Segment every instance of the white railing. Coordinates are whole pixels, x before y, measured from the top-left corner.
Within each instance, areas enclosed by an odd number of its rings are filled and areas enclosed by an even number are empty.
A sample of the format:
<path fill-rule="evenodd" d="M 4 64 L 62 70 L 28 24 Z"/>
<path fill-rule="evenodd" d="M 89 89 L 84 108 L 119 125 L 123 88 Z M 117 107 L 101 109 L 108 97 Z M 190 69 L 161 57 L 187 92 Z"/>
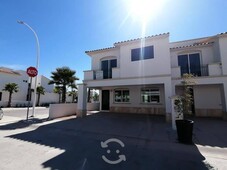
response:
<path fill-rule="evenodd" d="M 198 75 L 196 76 L 219 76 L 223 74 L 222 71 L 222 67 L 221 63 L 211 63 L 213 64 L 204 65 L 200 67 L 200 72 L 202 72 Z M 175 67 L 171 68 L 171 74 L 172 78 L 180 78 L 181 76 L 181 67 L 179 66 L 177 67 Z"/>
<path fill-rule="evenodd" d="M 98 70 L 93 72 L 95 73 L 94 79 L 99 80 L 103 79 L 103 71 L 102 70 Z"/>
<path fill-rule="evenodd" d="M 84 80 L 100 80 L 104 79 L 103 76 L 103 71 L 101 70 L 87 70 L 89 71 L 84 71 Z M 120 68 L 112 68 L 112 78 L 119 78 L 120 76 Z"/>
<path fill-rule="evenodd" d="M 87 70 L 89 71 L 84 71 L 84 80 L 93 80 L 94 78 L 94 71 L 92 70 Z"/>
<path fill-rule="evenodd" d="M 214 64 L 209 64 L 208 66 L 208 70 L 209 76 L 218 76 L 223 74 L 222 71 L 222 67 L 221 63 L 212 63 Z"/>

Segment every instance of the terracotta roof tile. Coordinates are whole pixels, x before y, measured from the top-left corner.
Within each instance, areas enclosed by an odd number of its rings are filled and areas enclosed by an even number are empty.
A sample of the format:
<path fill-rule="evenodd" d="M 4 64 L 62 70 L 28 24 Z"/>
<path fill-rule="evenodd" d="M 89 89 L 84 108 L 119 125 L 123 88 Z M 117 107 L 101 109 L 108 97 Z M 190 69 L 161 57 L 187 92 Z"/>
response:
<path fill-rule="evenodd" d="M 227 34 L 227 32 L 222 32 L 224 33 L 220 33 L 217 35 L 222 35 Z"/>
<path fill-rule="evenodd" d="M 106 50 L 117 48 L 115 46 L 118 44 L 127 42 L 138 41 L 138 40 L 150 38 L 158 36 L 167 35 L 170 33 L 168 32 L 169 33 L 158 34 L 154 35 L 141 38 L 134 39 L 123 41 L 118 42 L 114 43 L 114 47 L 111 47 L 99 49 L 95 50 L 85 51 L 86 54 L 92 52 L 96 52 Z"/>
<path fill-rule="evenodd" d="M 135 41 L 145 39 L 154 37 L 158 36 L 167 35 L 170 33 L 168 31 L 167 33 L 159 34 L 154 35 L 145 37 L 141 38 L 143 37 L 135 39 L 134 39 L 123 41 L 117 42 L 113 44 L 116 45 L 122 43 Z"/>
<path fill-rule="evenodd" d="M 19 75 L 21 74 L 15 71 L 10 69 L 0 68 L 0 73 L 5 73 L 10 74 Z"/>
<path fill-rule="evenodd" d="M 178 49 L 192 47 L 199 46 L 212 44 L 215 42 L 205 42 L 203 43 L 195 43 L 191 45 L 181 46 L 169 48 L 172 49 Z"/>
<path fill-rule="evenodd" d="M 96 52 L 106 50 L 113 49 L 117 47 L 106 47 L 108 48 L 104 48 L 95 50 L 85 51 L 85 53 Z"/>

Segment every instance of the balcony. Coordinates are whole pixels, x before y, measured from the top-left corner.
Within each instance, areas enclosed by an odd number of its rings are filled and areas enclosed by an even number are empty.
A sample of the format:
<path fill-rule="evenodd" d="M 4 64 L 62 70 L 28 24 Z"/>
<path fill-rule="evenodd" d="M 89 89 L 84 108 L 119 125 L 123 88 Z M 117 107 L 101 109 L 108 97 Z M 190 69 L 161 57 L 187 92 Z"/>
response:
<path fill-rule="evenodd" d="M 222 75 L 222 70 L 221 63 L 211 63 L 213 64 L 203 65 L 199 67 L 201 68 L 193 68 L 190 70 L 187 68 L 181 68 L 180 66 L 172 68 L 171 70 L 171 74 L 173 78 L 179 78 L 185 73 L 191 73 L 196 76 L 198 77 L 209 76 L 218 76 Z"/>
<path fill-rule="evenodd" d="M 120 76 L 120 69 L 118 68 L 112 68 L 112 70 L 102 71 L 104 70 L 92 70 L 84 71 L 84 80 L 99 80 L 108 79 L 119 78 Z"/>

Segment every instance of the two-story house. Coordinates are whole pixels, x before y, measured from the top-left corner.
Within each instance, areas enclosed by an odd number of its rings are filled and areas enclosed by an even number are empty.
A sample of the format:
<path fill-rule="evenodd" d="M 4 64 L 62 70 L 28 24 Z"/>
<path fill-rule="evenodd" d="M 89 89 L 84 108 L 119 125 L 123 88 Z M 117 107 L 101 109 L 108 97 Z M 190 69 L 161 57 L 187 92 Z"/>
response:
<path fill-rule="evenodd" d="M 196 77 L 196 83 L 192 91 L 194 102 L 192 109 L 195 115 L 198 116 L 223 117 L 227 106 L 227 32 L 213 36 L 177 42 L 169 42 L 169 33 L 158 35 L 115 43 L 113 47 L 90 51 L 86 51 L 86 54 L 90 56 L 92 61 L 91 70 L 84 72 L 84 82 L 85 92 L 87 88 L 96 89 L 100 89 L 100 110 L 108 110 L 114 112 L 143 113 L 166 115 L 167 119 L 171 117 L 171 102 L 170 97 L 183 91 L 180 85 L 181 77 L 184 73 L 193 73 Z"/>

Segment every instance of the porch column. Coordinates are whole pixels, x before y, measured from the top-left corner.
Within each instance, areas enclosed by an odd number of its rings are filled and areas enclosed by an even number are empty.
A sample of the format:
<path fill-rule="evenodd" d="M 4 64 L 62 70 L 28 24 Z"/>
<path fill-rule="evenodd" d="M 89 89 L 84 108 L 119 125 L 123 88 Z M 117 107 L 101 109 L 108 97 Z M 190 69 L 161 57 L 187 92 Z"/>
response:
<path fill-rule="evenodd" d="M 171 79 L 164 84 L 165 98 L 166 115 L 166 121 L 169 122 L 171 121 L 171 115 L 172 111 L 171 102 L 171 98 L 169 98 L 173 95 L 172 90 L 172 88 Z"/>
<path fill-rule="evenodd" d="M 77 115 L 78 117 L 82 117 L 86 116 L 87 112 L 87 88 L 86 84 L 85 84 L 81 83 L 83 84 L 78 84 L 78 98 L 77 111 Z"/>

